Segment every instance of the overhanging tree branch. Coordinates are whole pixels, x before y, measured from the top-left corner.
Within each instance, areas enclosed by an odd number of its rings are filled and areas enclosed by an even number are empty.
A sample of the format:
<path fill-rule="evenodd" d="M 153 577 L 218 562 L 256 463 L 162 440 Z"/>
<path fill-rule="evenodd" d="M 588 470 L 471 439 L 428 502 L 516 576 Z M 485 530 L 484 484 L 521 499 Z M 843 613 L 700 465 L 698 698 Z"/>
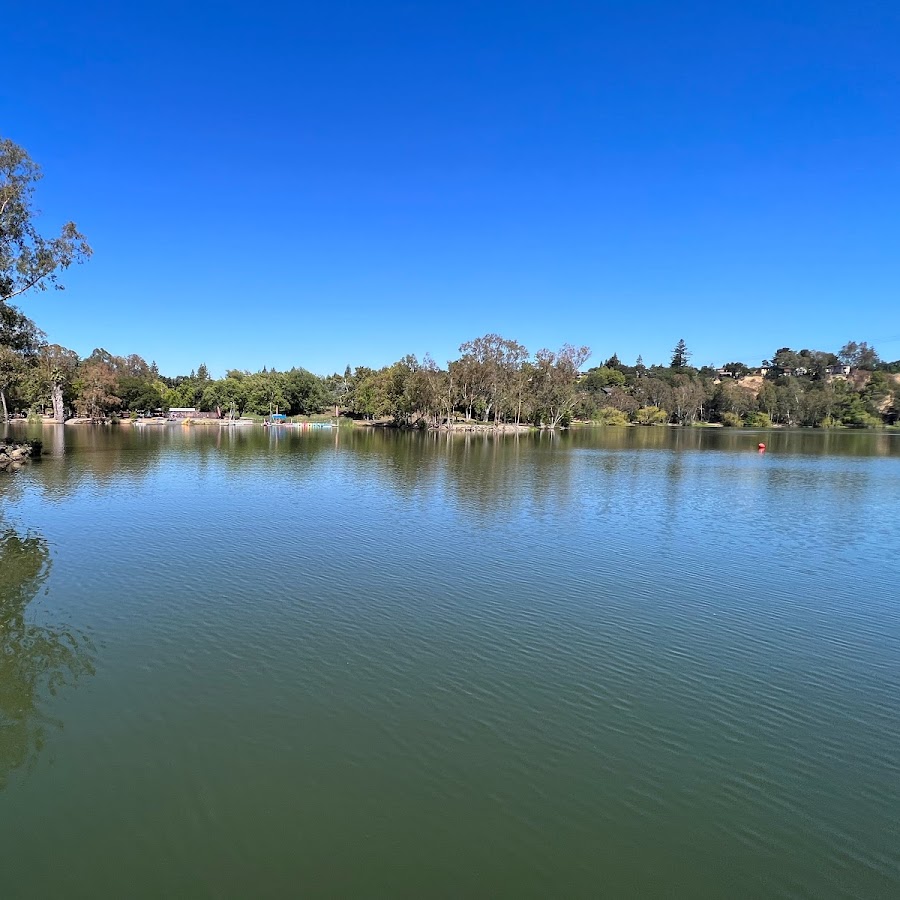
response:
<path fill-rule="evenodd" d="M 39 212 L 31 206 L 35 185 L 42 177 L 40 168 L 23 149 L 8 139 L 0 139 L 0 260 L 0 304 L 31 290 L 64 289 L 57 275 L 74 263 L 81 264 L 91 257 L 93 251 L 73 221 L 66 223 L 57 237 L 48 239 L 39 234 L 34 222 Z"/>

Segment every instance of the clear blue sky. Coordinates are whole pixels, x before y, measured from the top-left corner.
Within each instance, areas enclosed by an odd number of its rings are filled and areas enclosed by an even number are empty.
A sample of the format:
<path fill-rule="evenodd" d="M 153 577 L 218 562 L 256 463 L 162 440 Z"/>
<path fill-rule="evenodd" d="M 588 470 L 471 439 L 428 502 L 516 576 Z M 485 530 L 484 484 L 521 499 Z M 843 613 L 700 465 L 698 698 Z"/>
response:
<path fill-rule="evenodd" d="M 698 363 L 757 362 L 780 346 L 837 349 L 849 339 L 873 341 L 885 358 L 900 358 L 900 7 L 890 2 L 489 2 L 201 2 L 47 3 L 6 6 L 0 133 L 25 146 L 46 171 L 38 196 L 45 231 L 73 217 L 96 248 L 93 261 L 69 274 L 67 292 L 35 295 L 21 305 L 56 340 L 86 355 L 96 346 L 155 359 L 166 374 L 189 371 L 205 360 L 214 376 L 230 368 L 301 365 L 322 374 L 356 364 L 384 365 L 411 351 L 445 363 L 465 340 L 496 330 L 533 350 L 566 342 L 590 344 L 595 364 L 616 351 L 625 361 L 667 362 L 671 348 L 683 336 Z"/>

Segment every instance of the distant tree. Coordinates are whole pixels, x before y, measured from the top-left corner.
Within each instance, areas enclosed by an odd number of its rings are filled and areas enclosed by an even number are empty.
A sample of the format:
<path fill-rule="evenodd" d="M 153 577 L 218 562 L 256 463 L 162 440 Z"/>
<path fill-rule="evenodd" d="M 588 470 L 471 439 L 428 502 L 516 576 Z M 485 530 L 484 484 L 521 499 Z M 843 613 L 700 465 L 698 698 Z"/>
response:
<path fill-rule="evenodd" d="M 121 399 L 116 393 L 118 386 L 117 359 L 103 349 L 96 349 L 79 367 L 76 384 L 78 392 L 76 402 L 81 415 L 93 419 L 101 418 L 120 407 Z"/>
<path fill-rule="evenodd" d="M 42 346 L 38 355 L 36 387 L 37 398 L 43 401 L 49 400 L 55 421 L 60 423 L 65 421 L 66 407 L 74 402 L 75 380 L 79 359 L 77 353 L 57 344 Z"/>
<path fill-rule="evenodd" d="M 771 428 L 773 424 L 771 419 L 766 412 L 757 411 L 749 414 L 745 421 L 746 427 L 757 428 Z"/>
<path fill-rule="evenodd" d="M 25 150 L 8 139 L 0 139 L 0 305 L 31 289 L 44 290 L 50 286 L 62 290 L 57 273 L 75 263 L 85 262 L 93 252 L 73 222 L 66 223 L 57 237 L 48 239 L 39 234 L 34 222 L 38 214 L 32 205 L 35 186 L 42 176 L 39 166 L 33 161 Z"/>
<path fill-rule="evenodd" d="M 751 370 L 747 365 L 741 362 L 730 362 L 723 365 L 723 370 L 735 378 L 741 378 L 750 374 Z"/>
<path fill-rule="evenodd" d="M 803 360 L 802 365 L 807 369 L 810 376 L 816 378 L 825 377 L 827 368 L 838 362 L 838 357 L 834 354 L 826 351 L 808 350 L 805 349 L 800 351 L 800 356 Z"/>
<path fill-rule="evenodd" d="M 670 415 L 665 410 L 655 406 L 645 406 L 638 409 L 635 413 L 635 421 L 641 425 L 661 425 L 667 423 Z"/>
<path fill-rule="evenodd" d="M 11 390 L 23 381 L 43 342 L 43 334 L 26 315 L 10 304 L 0 303 L 0 421 L 8 421 L 8 410 L 7 401 Z"/>
<path fill-rule="evenodd" d="M 621 361 L 615 352 L 611 357 L 606 360 L 604 366 L 610 369 L 620 369 L 622 365 Z"/>
<path fill-rule="evenodd" d="M 834 411 L 838 419 L 845 425 L 859 428 L 876 426 L 881 424 L 881 418 L 872 412 L 861 395 L 853 391 L 848 390 L 840 396 Z"/>
<path fill-rule="evenodd" d="M 880 416 L 884 410 L 890 407 L 890 403 L 886 402 L 893 396 L 894 384 L 883 371 L 874 371 L 869 378 L 862 391 L 861 395 L 870 413 L 874 415 Z"/>
<path fill-rule="evenodd" d="M 686 345 L 684 340 L 680 339 L 673 350 L 670 365 L 671 368 L 683 368 L 689 365 L 691 354 Z"/>
<path fill-rule="evenodd" d="M 457 369 L 457 374 L 466 385 L 467 391 L 466 405 L 469 415 L 475 406 L 480 407 L 485 422 L 489 421 L 492 413 L 495 423 L 499 422 L 505 411 L 510 411 L 516 391 L 517 374 L 528 357 L 528 350 L 516 341 L 504 338 L 496 334 L 488 334 L 462 344 L 459 349 L 463 356 Z"/>
<path fill-rule="evenodd" d="M 845 365 L 854 365 L 856 361 L 859 344 L 854 341 L 850 341 L 841 348 L 838 354 L 840 362 Z"/>
<path fill-rule="evenodd" d="M 838 355 L 841 362 L 852 367 L 867 370 L 872 370 L 878 365 L 879 357 L 874 347 L 870 347 L 866 342 L 858 343 L 854 341 L 850 341 L 841 348 Z"/>
<path fill-rule="evenodd" d="M 788 347 L 784 347 L 777 350 L 772 359 L 772 365 L 777 370 L 773 374 L 777 376 L 783 372 L 792 373 L 798 368 L 803 366 L 804 361 L 800 354 Z"/>
<path fill-rule="evenodd" d="M 376 371 L 366 367 L 357 367 L 354 372 L 351 390 L 349 394 L 349 405 L 352 412 L 367 419 L 378 418 L 388 415 L 390 408 L 390 401 L 388 395 L 388 369 Z"/>
<path fill-rule="evenodd" d="M 322 379 L 303 368 L 293 368 L 283 376 L 283 392 L 289 414 L 296 415 L 308 415 L 322 412 L 328 404 L 331 396 Z"/>
<path fill-rule="evenodd" d="M 246 408 L 248 397 L 248 389 L 247 374 L 238 370 L 231 370 L 226 373 L 226 377 L 207 386 L 202 399 L 205 408 L 211 410 L 217 407 L 225 413 L 233 412 L 241 416 Z"/>
<path fill-rule="evenodd" d="M 285 378 L 279 373 L 265 368 L 259 372 L 249 375 L 245 377 L 246 392 L 246 408 L 258 415 L 266 415 L 283 412 L 289 408 L 288 400 L 285 394 Z"/>
<path fill-rule="evenodd" d="M 30 319 L 14 306 L 3 302 L 0 306 L 0 346 L 5 346 L 27 356 L 35 355 L 44 338 L 43 334 Z"/>
<path fill-rule="evenodd" d="M 9 419 L 8 403 L 7 399 L 10 392 L 26 375 L 28 365 L 25 357 L 8 346 L 0 345 L 0 421 L 5 422 Z"/>
<path fill-rule="evenodd" d="M 590 356 L 591 351 L 587 346 L 577 347 L 566 344 L 556 353 L 546 349 L 540 350 L 535 356 L 533 380 L 533 390 L 536 412 L 540 412 L 543 423 L 554 428 L 560 425 L 574 407 L 578 394 L 577 376 L 583 364 Z"/>
<path fill-rule="evenodd" d="M 348 365 L 343 374 L 336 372 L 321 379 L 327 396 L 327 405 L 333 406 L 339 410 L 347 407 L 349 394 L 352 387 L 352 371 Z"/>
<path fill-rule="evenodd" d="M 638 377 L 642 377 L 646 372 L 646 367 L 644 363 L 641 355 L 638 355 L 635 365 L 635 373 Z"/>
<path fill-rule="evenodd" d="M 689 425 L 695 421 L 706 400 L 707 395 L 702 382 L 699 378 L 680 373 L 675 378 L 672 387 L 672 408 L 674 419 L 678 424 Z"/>
<path fill-rule="evenodd" d="M 116 389 L 116 394 L 120 397 L 122 409 L 134 412 L 148 412 L 163 407 L 163 394 L 158 384 L 152 380 L 131 375 L 124 375 L 119 378 Z"/>
<path fill-rule="evenodd" d="M 671 409 L 674 401 L 672 388 L 665 379 L 658 377 L 654 374 L 638 379 L 632 387 L 632 393 L 637 406 L 652 406 L 664 409 Z"/>
<path fill-rule="evenodd" d="M 730 413 L 740 418 L 757 409 L 757 399 L 753 391 L 731 380 L 724 380 L 716 385 L 710 403 L 710 413 L 720 421 L 724 421 L 725 414 Z"/>
<path fill-rule="evenodd" d="M 624 386 L 626 382 L 625 376 L 619 369 L 611 368 L 604 364 L 603 366 L 590 369 L 581 381 L 580 385 L 583 390 L 593 394 L 612 386 Z"/>
<path fill-rule="evenodd" d="M 604 407 L 597 412 L 596 421 L 601 424 L 611 426 L 625 426 L 629 424 L 628 416 L 620 410 L 613 407 Z"/>

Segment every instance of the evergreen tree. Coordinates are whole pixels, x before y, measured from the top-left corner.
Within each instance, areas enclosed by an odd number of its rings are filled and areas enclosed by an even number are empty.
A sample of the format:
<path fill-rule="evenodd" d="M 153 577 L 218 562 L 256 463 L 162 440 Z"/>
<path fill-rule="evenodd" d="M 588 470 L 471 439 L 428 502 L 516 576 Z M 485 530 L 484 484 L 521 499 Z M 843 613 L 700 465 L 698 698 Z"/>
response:
<path fill-rule="evenodd" d="M 682 368 L 688 366 L 691 354 L 686 345 L 684 339 L 680 339 L 673 351 L 671 362 L 670 364 L 671 368 Z"/>

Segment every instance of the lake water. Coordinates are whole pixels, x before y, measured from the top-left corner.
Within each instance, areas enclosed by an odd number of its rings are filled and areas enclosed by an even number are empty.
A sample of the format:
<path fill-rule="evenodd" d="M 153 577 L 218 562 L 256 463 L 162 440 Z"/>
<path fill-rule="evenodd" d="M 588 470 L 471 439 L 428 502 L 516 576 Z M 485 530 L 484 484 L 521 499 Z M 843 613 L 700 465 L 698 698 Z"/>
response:
<path fill-rule="evenodd" d="M 606 428 L 521 438 L 372 432 L 45 426 L 45 459 L 0 479 L 0 887 L 4 900 L 22 897 L 900 897 L 900 434 Z"/>

